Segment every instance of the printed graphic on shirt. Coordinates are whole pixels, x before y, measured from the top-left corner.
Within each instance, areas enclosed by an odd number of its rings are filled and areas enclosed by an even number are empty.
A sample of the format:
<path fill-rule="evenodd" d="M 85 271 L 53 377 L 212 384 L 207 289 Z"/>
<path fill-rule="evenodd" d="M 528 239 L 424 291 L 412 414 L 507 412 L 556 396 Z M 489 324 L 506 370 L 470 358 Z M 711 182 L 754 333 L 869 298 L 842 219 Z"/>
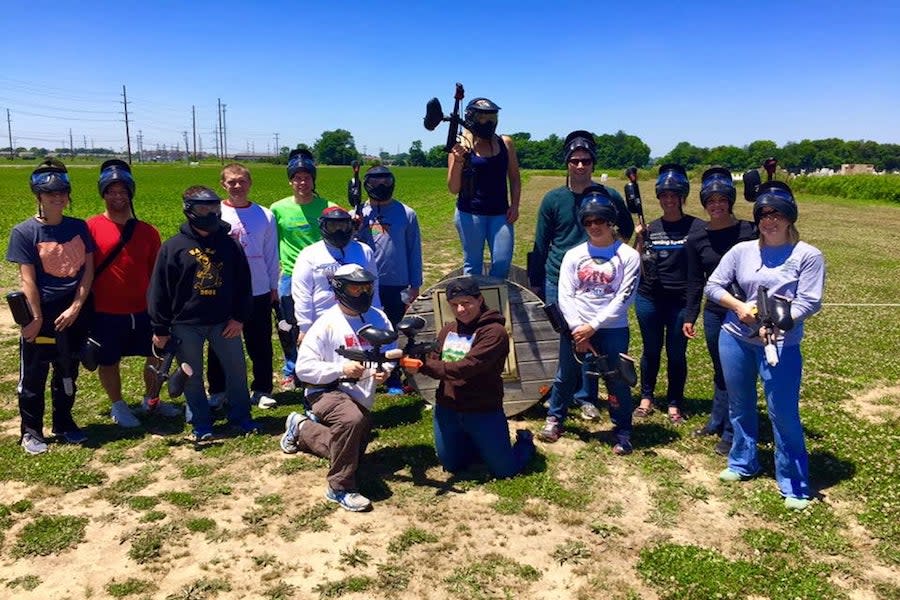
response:
<path fill-rule="evenodd" d="M 48 274 L 55 277 L 74 277 L 84 264 L 86 255 L 84 242 L 81 237 L 77 235 L 67 242 L 63 243 L 52 241 L 38 242 L 37 247 L 43 271 Z"/>
<path fill-rule="evenodd" d="M 470 336 L 463 336 L 450 331 L 444 341 L 441 356 L 442 360 L 448 362 L 455 362 L 461 360 L 470 350 L 474 341 L 474 335 Z"/>
<path fill-rule="evenodd" d="M 370 225 L 370 231 L 371 235 L 374 239 L 381 235 L 390 235 L 390 224 L 379 215 L 373 219 Z"/>
<path fill-rule="evenodd" d="M 193 248 L 188 253 L 195 258 L 200 267 L 195 271 L 194 284 L 194 289 L 198 290 L 200 296 L 215 296 L 218 288 L 222 286 L 222 278 L 223 262 L 213 261 L 214 249 L 206 248 Z"/>
<path fill-rule="evenodd" d="M 314 266 L 313 269 L 314 275 L 324 276 L 330 286 L 335 272 L 342 264 L 335 262 L 334 263 L 322 264 Z"/>
<path fill-rule="evenodd" d="M 620 261 L 614 260 L 607 260 L 603 258 L 588 257 L 583 259 L 578 263 L 576 271 L 578 281 L 575 290 L 575 294 L 598 298 L 614 294 L 619 287 L 624 276 L 624 272 Z"/>

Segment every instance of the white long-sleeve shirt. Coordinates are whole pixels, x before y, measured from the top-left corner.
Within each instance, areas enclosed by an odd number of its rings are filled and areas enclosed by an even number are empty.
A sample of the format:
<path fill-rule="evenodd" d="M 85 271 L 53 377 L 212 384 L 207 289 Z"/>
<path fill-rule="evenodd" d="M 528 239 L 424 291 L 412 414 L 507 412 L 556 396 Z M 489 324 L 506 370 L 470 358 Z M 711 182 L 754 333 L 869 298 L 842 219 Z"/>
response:
<path fill-rule="evenodd" d="M 558 287 L 558 302 L 560 310 L 572 330 L 585 323 L 596 330 L 628 327 L 628 308 L 634 302 L 640 276 L 640 256 L 636 250 L 618 240 L 610 246 L 599 247 L 587 242 L 575 246 L 566 252 L 561 263 Z"/>
<path fill-rule="evenodd" d="M 318 392 L 343 376 L 343 365 L 351 361 L 336 352 L 340 346 L 356 349 L 371 349 L 369 345 L 355 334 L 366 323 L 378 328 L 392 330 L 391 324 L 384 313 L 378 308 L 372 308 L 361 316 L 350 316 L 345 314 L 338 304 L 324 311 L 308 330 L 299 347 L 295 370 L 297 377 L 302 381 L 307 383 L 306 395 Z M 371 409 L 374 403 L 375 383 L 373 377 L 377 365 L 367 365 L 367 369 L 357 383 L 341 382 L 337 389 L 346 393 L 362 406 Z M 394 342 L 382 347 L 382 351 L 396 348 L 398 344 Z M 392 364 L 385 364 L 385 370 L 390 372 Z"/>
<path fill-rule="evenodd" d="M 273 213 L 268 209 L 252 202 L 248 207 L 237 208 L 221 203 L 221 219 L 229 223 L 231 227 L 229 234 L 232 238 L 236 239 L 243 249 L 251 271 L 252 295 L 259 296 L 277 290 L 280 272 L 277 231 Z"/>
<path fill-rule="evenodd" d="M 348 264 L 357 264 L 375 275 L 373 306 L 381 308 L 377 278 L 378 270 L 372 249 L 368 246 L 353 239 L 342 250 L 328 245 L 322 240 L 303 249 L 297 257 L 292 275 L 292 295 L 297 323 L 300 332 L 306 332 L 319 315 L 329 308 L 337 304 L 331 284 L 332 275 L 340 266 Z"/>

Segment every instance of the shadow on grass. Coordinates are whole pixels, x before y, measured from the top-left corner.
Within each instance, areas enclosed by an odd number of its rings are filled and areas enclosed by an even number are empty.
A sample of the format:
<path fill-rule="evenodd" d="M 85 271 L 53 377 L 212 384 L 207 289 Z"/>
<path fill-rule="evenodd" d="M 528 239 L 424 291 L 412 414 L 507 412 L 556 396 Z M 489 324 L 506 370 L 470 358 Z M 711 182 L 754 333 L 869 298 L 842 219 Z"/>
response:
<path fill-rule="evenodd" d="M 857 471 L 856 465 L 852 462 L 841 459 L 829 451 L 816 450 L 810 453 L 809 461 L 811 482 L 813 488 L 820 491 L 825 490 L 854 477 Z"/>
<path fill-rule="evenodd" d="M 373 411 L 373 429 L 387 429 L 417 423 L 423 418 L 423 413 L 426 405 L 425 401 L 418 398 L 412 398 L 410 402 L 396 403 Z"/>

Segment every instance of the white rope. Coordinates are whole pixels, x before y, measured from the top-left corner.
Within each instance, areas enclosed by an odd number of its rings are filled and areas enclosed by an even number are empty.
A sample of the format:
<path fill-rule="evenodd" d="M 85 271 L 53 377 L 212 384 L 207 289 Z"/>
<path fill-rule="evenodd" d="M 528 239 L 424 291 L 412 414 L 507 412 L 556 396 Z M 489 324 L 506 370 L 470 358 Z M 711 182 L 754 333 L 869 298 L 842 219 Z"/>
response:
<path fill-rule="evenodd" d="M 874 303 L 868 304 L 846 303 L 823 303 L 823 307 L 900 307 L 900 304 L 896 303 Z"/>

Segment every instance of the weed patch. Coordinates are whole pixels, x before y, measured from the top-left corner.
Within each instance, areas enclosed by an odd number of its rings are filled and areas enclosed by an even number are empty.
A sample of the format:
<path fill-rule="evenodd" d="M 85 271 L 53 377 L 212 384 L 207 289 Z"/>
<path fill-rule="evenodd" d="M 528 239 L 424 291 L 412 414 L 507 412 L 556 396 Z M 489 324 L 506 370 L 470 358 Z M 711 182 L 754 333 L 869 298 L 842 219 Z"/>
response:
<path fill-rule="evenodd" d="M 88 522 L 88 518 L 63 515 L 58 516 L 41 516 L 24 526 L 12 551 L 13 557 L 22 557 L 55 554 L 75 546 L 84 540 L 86 526 Z"/>

